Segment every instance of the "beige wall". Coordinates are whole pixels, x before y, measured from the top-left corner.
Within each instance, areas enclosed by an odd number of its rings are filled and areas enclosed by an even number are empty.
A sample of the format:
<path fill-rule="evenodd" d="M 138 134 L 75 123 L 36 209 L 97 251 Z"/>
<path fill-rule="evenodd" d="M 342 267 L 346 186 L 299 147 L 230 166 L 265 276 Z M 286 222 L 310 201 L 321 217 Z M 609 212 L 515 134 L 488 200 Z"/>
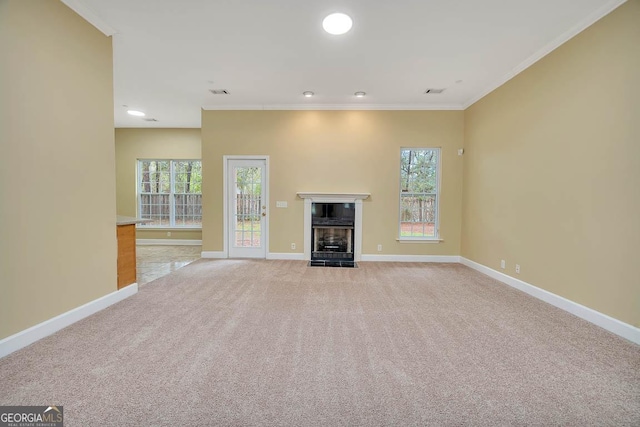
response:
<path fill-rule="evenodd" d="M 112 41 L 57 0 L 2 1 L 0 5 L 0 139 L 2 146 L 0 162 L 0 339 L 16 333 L 116 290 L 115 162 L 114 157 L 112 53 Z"/>
<path fill-rule="evenodd" d="M 377 244 L 383 244 L 383 254 L 403 254 L 458 255 L 460 250 L 462 175 L 462 157 L 457 156 L 457 149 L 463 146 L 463 111 L 203 111 L 202 122 L 203 184 L 203 251 L 223 251 L 223 155 L 270 155 L 270 253 L 303 252 L 303 201 L 295 195 L 301 191 L 334 192 L 369 192 L 372 197 L 363 203 L 363 254 L 377 254 Z M 442 180 L 440 220 L 442 243 L 398 243 L 399 168 L 401 147 L 442 147 Z M 288 201 L 288 208 L 275 208 L 276 201 Z M 298 250 L 290 250 L 290 243 L 296 243 Z"/>
<path fill-rule="evenodd" d="M 376 254 L 379 242 L 384 248 L 383 254 L 461 255 L 498 270 L 500 258 L 508 261 L 505 273 L 636 326 L 640 326 L 640 282 L 636 266 L 640 245 L 640 192 L 637 187 L 640 182 L 640 87 L 636 79 L 640 71 L 640 1 L 630 1 L 464 112 L 386 111 L 203 111 L 202 150 L 204 166 L 204 250 L 222 251 L 222 155 L 267 154 L 271 161 L 270 252 L 291 252 L 290 242 L 302 250 L 303 202 L 294 195 L 299 191 L 370 192 L 373 196 L 364 203 L 363 254 Z M 116 129 L 117 167 L 114 151 L 111 41 L 60 2 L 48 0 L 0 0 L 0 140 L 3 152 L 0 170 L 0 296 L 0 339 L 116 290 L 115 191 L 119 214 L 135 215 L 135 158 L 200 158 L 200 131 L 196 129 Z M 442 150 L 441 244 L 401 244 L 397 242 L 399 148 L 442 146 Z M 199 232 L 172 232 L 177 239 L 200 238 Z M 275 209 L 275 200 L 289 201 L 289 209 Z M 332 163 L 336 175 L 327 178 L 326 167 Z M 143 238 L 167 238 L 149 231 Z M 455 154 L 464 144 L 466 152 L 462 159 Z M 514 273 L 515 262 L 523 266 L 520 276 Z"/>
<path fill-rule="evenodd" d="M 640 248 L 640 105 L 640 1 L 632 0 L 621 7 L 470 108 L 465 113 L 465 175 L 462 256 L 498 270 L 500 259 L 508 261 L 505 273 L 636 326 L 640 326 L 640 276 L 637 271 Z M 521 264 L 521 274 L 515 274 L 514 265 Z"/>
<path fill-rule="evenodd" d="M 185 128 L 173 129 L 158 129 L 120 128 L 115 130 L 116 154 L 116 179 L 117 211 L 119 215 L 136 216 L 137 212 L 136 176 L 138 159 L 201 159 L 201 136 L 200 129 L 189 129 Z M 171 237 L 167 236 L 167 229 L 157 230 L 143 230 L 137 229 L 137 239 L 164 239 L 199 240 L 203 237 L 201 230 L 185 230 L 171 229 Z"/>

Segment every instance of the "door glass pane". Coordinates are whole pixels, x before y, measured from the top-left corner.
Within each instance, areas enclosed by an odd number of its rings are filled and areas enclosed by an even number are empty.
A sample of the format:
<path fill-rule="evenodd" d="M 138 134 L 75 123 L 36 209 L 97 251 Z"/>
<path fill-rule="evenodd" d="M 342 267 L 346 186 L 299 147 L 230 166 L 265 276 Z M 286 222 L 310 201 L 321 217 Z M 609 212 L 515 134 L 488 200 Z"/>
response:
<path fill-rule="evenodd" d="M 234 219 L 235 235 L 235 247 L 261 247 L 261 177 L 262 171 L 260 167 L 237 167 L 234 174 L 236 199 Z"/>

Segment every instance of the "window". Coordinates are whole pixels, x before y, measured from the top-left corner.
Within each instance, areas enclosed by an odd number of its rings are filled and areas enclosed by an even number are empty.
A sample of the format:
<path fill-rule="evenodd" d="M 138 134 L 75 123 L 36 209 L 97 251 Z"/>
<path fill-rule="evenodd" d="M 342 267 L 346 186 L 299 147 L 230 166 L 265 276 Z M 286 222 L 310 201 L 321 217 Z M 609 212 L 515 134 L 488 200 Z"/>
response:
<path fill-rule="evenodd" d="M 421 149 L 401 149 L 400 199 L 399 240 L 438 240 L 438 235 L 439 160 L 440 156 L 440 149 L 435 148 Z"/>
<path fill-rule="evenodd" d="M 201 191 L 202 175 L 201 160 L 138 160 L 138 210 L 140 218 L 151 219 L 150 223 L 139 225 L 143 227 L 159 227 L 168 228 L 183 227 L 200 228 L 202 221 L 202 195 Z"/>

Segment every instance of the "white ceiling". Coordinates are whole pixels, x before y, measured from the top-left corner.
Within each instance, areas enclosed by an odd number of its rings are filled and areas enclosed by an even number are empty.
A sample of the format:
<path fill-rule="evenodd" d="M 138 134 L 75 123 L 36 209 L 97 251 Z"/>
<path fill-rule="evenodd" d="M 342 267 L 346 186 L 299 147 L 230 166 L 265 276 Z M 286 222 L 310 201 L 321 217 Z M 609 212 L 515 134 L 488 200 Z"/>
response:
<path fill-rule="evenodd" d="M 465 108 L 625 1 L 623 0 L 220 0 L 62 0 L 106 34 L 113 34 L 114 62 L 115 127 L 200 127 L 201 109 L 461 109 Z M 352 30 L 343 36 L 328 35 L 320 26 L 325 15 L 337 11 L 349 14 L 354 22 Z M 125 106 L 143 111 L 158 122 L 149 122 L 127 115 Z M 426 88 L 446 88 L 442 94 L 425 95 Z M 212 95 L 208 89 L 227 89 L 230 95 Z M 354 98 L 355 91 L 366 91 L 366 98 Z M 313 98 L 303 98 L 302 91 L 316 92 Z"/>

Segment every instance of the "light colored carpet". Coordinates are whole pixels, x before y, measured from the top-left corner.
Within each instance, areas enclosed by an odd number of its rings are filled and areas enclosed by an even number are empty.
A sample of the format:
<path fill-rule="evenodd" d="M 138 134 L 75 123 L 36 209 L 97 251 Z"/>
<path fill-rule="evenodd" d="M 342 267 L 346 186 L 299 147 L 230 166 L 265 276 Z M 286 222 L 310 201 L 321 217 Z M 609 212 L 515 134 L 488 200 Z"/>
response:
<path fill-rule="evenodd" d="M 66 426 L 116 425 L 121 426 L 284 425 L 307 426 L 446 425 L 640 426 L 640 347 L 458 264 L 361 263 L 359 269 L 311 268 L 299 261 L 200 260 L 142 287 L 138 294 L 0 361 L 0 404 L 64 405 Z"/>

